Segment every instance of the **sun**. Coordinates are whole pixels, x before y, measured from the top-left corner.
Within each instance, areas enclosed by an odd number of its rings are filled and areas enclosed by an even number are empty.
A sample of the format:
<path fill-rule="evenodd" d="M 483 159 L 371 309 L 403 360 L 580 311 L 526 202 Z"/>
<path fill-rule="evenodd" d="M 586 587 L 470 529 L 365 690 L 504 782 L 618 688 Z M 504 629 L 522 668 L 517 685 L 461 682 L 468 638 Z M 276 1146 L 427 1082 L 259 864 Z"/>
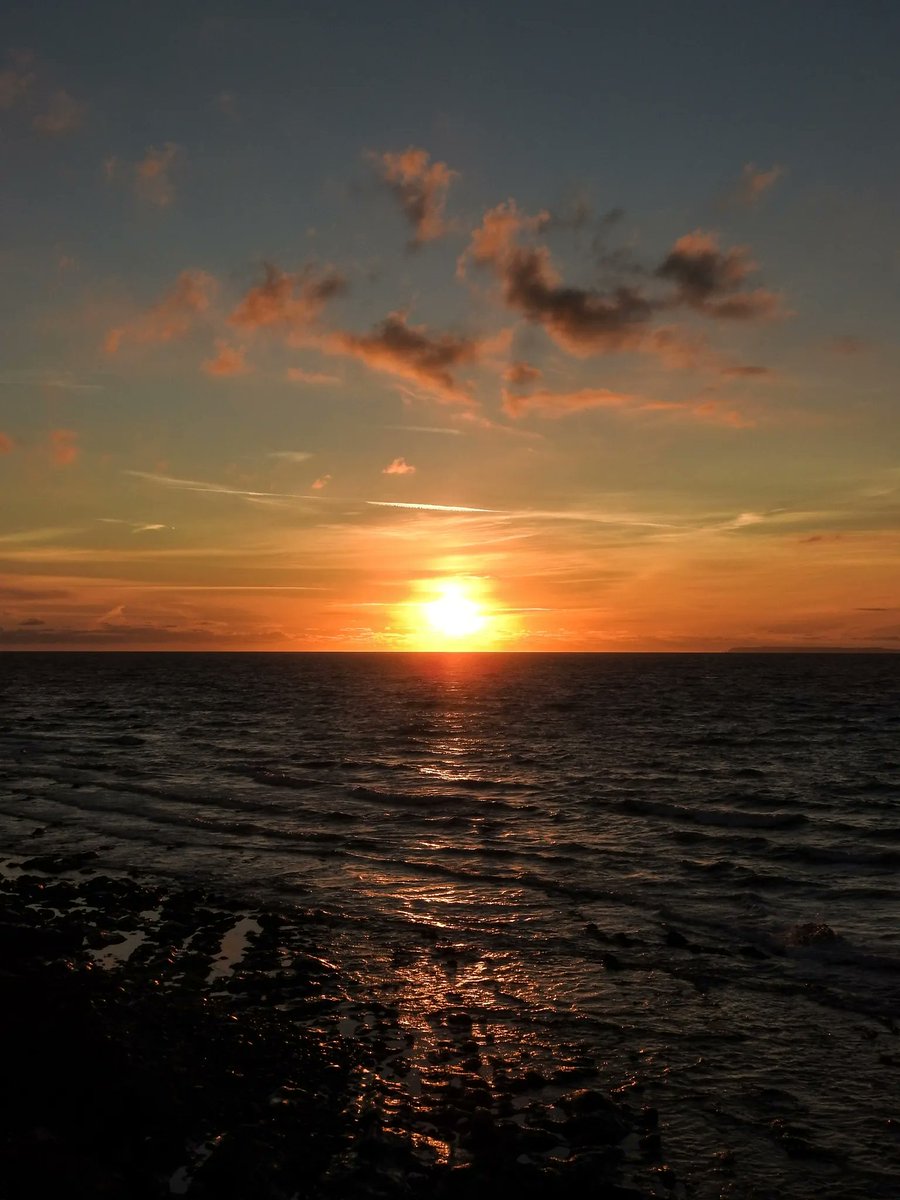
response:
<path fill-rule="evenodd" d="M 438 598 L 422 605 L 426 621 L 429 627 L 446 638 L 456 639 L 469 637 L 481 631 L 486 623 L 486 617 L 480 605 L 468 595 L 462 583 L 454 581 L 442 584 Z"/>

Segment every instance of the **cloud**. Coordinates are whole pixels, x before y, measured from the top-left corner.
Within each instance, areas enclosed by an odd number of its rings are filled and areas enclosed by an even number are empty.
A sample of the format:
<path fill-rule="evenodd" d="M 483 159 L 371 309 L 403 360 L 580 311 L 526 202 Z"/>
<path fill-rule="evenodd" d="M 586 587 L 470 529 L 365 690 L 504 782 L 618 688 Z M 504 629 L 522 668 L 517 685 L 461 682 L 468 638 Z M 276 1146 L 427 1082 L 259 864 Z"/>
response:
<path fill-rule="evenodd" d="M 33 62 L 31 55 L 21 52 L 12 56 L 11 64 L 0 71 L 0 110 L 9 110 L 25 99 L 33 86 L 36 77 L 31 68 Z"/>
<path fill-rule="evenodd" d="M 382 470 L 382 474 L 391 475 L 410 475 L 416 473 L 416 467 L 406 462 L 405 458 L 401 457 L 397 457 L 387 466 Z"/>
<path fill-rule="evenodd" d="M 852 335 L 836 335 L 827 340 L 827 346 L 832 352 L 842 355 L 851 356 L 863 353 L 871 349 L 872 344 L 868 340 Z"/>
<path fill-rule="evenodd" d="M 237 327 L 255 331 L 264 328 L 277 329 L 290 335 L 302 335 L 317 319 L 329 300 L 347 291 L 347 282 L 344 276 L 330 269 L 317 269 L 308 265 L 295 274 L 284 273 L 272 264 L 264 264 L 265 277 L 263 282 L 250 288 L 230 317 L 231 323 Z"/>
<path fill-rule="evenodd" d="M 302 383 L 321 386 L 333 386 L 341 383 L 340 377 L 328 373 L 308 371 L 297 367 L 289 367 L 286 372 L 287 380 L 294 383 Z"/>
<path fill-rule="evenodd" d="M 525 362 L 513 362 L 503 372 L 503 378 L 510 386 L 518 388 L 528 388 L 541 378 L 542 373 L 539 369 Z"/>
<path fill-rule="evenodd" d="M 458 174 L 442 162 L 431 163 L 429 154 L 423 149 L 411 147 L 401 153 L 371 154 L 379 175 L 392 191 L 414 232 L 411 245 L 416 247 L 444 236 L 452 228 L 443 217 L 449 185 Z"/>
<path fill-rule="evenodd" d="M 495 513 L 501 510 L 460 506 L 456 506 L 428 503 L 367 500 L 363 502 L 370 506 L 407 510 L 458 513 Z"/>
<path fill-rule="evenodd" d="M 38 627 L 46 625 L 46 622 L 38 618 L 27 618 L 19 622 L 19 627 Z"/>
<path fill-rule="evenodd" d="M 170 207 L 175 197 L 175 188 L 171 177 L 171 173 L 176 164 L 183 156 L 183 149 L 175 143 L 167 142 L 161 147 L 149 147 L 144 158 L 134 165 L 134 183 L 136 195 L 144 202 L 160 208 Z"/>
<path fill-rule="evenodd" d="M 745 247 L 737 247 L 724 251 L 720 249 L 717 235 L 698 230 L 680 237 L 656 271 L 657 277 L 673 283 L 677 289 L 673 304 L 684 304 L 711 318 L 744 320 L 773 317 L 779 312 L 780 300 L 775 293 L 763 289 L 747 292 L 740 291 L 749 276 L 757 270 L 757 266 L 750 258 Z"/>
<path fill-rule="evenodd" d="M 384 428 L 393 430 L 438 435 L 463 436 L 463 431 L 459 429 L 443 427 L 411 425 L 385 425 Z"/>
<path fill-rule="evenodd" d="M 582 355 L 633 349 L 648 349 L 646 324 L 663 305 L 632 286 L 619 286 L 607 292 L 564 285 L 546 247 L 532 244 L 520 244 L 521 234 L 540 232 L 551 220 L 546 212 L 533 217 L 519 213 L 513 200 L 487 212 L 479 228 L 474 232 L 468 249 L 460 261 L 460 273 L 465 273 L 468 262 L 491 269 L 500 281 L 505 304 L 533 323 L 542 326 L 555 342 L 573 354 Z"/>
<path fill-rule="evenodd" d="M 188 270 L 181 273 L 170 291 L 155 305 L 126 324 L 109 331 L 103 346 L 108 354 L 116 354 L 124 342 L 138 345 L 161 344 L 182 338 L 189 333 L 199 315 L 209 308 L 217 284 L 213 277 L 202 271 Z"/>
<path fill-rule="evenodd" d="M 6 433 L 0 432 L 0 454 L 7 454 L 12 452 L 15 448 L 15 444 L 12 438 L 8 435 Z"/>
<path fill-rule="evenodd" d="M 51 458 L 54 464 L 61 467 L 73 464 L 78 458 L 80 451 L 77 444 L 78 434 L 72 430 L 64 429 L 53 429 L 49 434 Z"/>
<path fill-rule="evenodd" d="M 203 362 L 202 369 L 208 376 L 223 378 L 246 374 L 250 369 L 246 362 L 245 351 L 241 348 L 233 346 L 220 338 L 216 340 L 217 354 L 212 358 Z"/>
<path fill-rule="evenodd" d="M 311 486 L 316 490 L 321 490 L 325 488 L 332 478 L 331 474 L 325 474 L 314 481 Z"/>
<path fill-rule="evenodd" d="M 178 478 L 160 474 L 135 470 L 125 470 L 123 474 L 160 485 L 181 490 L 247 498 L 252 500 L 265 499 L 316 500 L 320 498 L 303 494 L 263 491 L 235 488 L 210 482 Z"/>
<path fill-rule="evenodd" d="M 287 451 L 282 451 L 270 452 L 267 457 L 279 459 L 295 463 L 301 463 L 311 458 L 312 456 L 311 452 L 299 451 Z"/>
<path fill-rule="evenodd" d="M 776 374 L 772 369 L 755 365 L 739 365 L 724 367 L 721 371 L 722 378 L 731 379 L 748 379 L 771 380 Z"/>
<path fill-rule="evenodd" d="M 732 203 L 745 207 L 750 207 L 759 202 L 763 195 L 769 191 L 784 173 L 784 169 L 780 166 L 776 165 L 767 170 L 760 169 L 753 163 L 744 164 L 739 179 L 733 188 L 729 197 Z"/>
<path fill-rule="evenodd" d="M 173 529 L 173 527 L 162 523 L 155 523 L 135 522 L 126 520 L 119 518 L 97 518 L 98 522 L 106 524 L 114 524 L 127 526 L 133 534 L 164 531 Z"/>
<path fill-rule="evenodd" d="M 484 345 L 476 339 L 450 334 L 435 334 L 423 326 L 408 325 L 405 313 L 395 312 L 380 322 L 370 334 L 336 333 L 327 340 L 326 347 L 331 352 L 355 357 L 374 370 L 416 383 L 446 402 L 471 404 L 470 392 L 456 381 L 453 373 L 456 368 L 477 361 Z"/>
<path fill-rule="evenodd" d="M 596 387 L 586 387 L 570 392 L 557 392 L 545 389 L 522 395 L 503 389 L 503 409 L 512 418 L 520 418 L 532 414 L 545 418 L 557 419 L 579 412 L 596 409 L 609 409 L 640 413 L 658 413 L 687 418 L 704 423 L 741 428 L 749 427 L 754 423 L 742 413 L 715 400 L 692 401 L 687 403 L 649 400 L 639 396 Z"/>
<path fill-rule="evenodd" d="M 75 131 L 82 125 L 86 112 L 86 105 L 74 99 L 66 90 L 58 90 L 50 96 L 43 111 L 34 116 L 32 124 L 37 131 L 48 136 L 61 136 Z"/>
<path fill-rule="evenodd" d="M 521 417 L 531 413 L 546 417 L 557 418 L 588 409 L 609 408 L 639 407 L 641 402 L 637 397 L 603 388 L 592 388 L 588 387 L 565 393 L 541 390 L 528 395 L 517 395 L 504 388 L 503 395 L 503 408 L 510 416 Z"/>

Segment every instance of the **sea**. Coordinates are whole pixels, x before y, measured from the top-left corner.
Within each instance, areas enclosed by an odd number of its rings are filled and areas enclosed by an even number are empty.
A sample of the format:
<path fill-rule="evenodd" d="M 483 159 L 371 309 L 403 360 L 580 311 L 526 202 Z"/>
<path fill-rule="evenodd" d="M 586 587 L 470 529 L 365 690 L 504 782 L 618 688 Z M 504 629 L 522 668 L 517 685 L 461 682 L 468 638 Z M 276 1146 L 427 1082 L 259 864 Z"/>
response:
<path fill-rule="evenodd" d="M 561 1062 L 591 1062 L 604 1089 L 657 1108 L 667 1154 L 686 1197 L 862 1200 L 900 1196 L 900 656 L 873 654 L 404 654 L 8 653 L 0 656 L 0 856 L 94 850 L 106 869 L 224 890 L 247 906 L 278 903 L 310 915 L 349 988 L 396 1005 L 407 1028 L 425 1039 L 450 997 L 492 1028 L 491 1041 L 532 1071 L 536 1086 Z"/>

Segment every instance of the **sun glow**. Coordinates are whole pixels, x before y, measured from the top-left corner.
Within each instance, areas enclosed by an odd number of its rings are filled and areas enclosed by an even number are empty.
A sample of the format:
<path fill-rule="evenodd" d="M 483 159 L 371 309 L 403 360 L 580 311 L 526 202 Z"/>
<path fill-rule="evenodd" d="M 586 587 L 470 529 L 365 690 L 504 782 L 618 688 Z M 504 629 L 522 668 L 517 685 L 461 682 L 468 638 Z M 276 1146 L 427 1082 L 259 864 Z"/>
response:
<path fill-rule="evenodd" d="M 486 623 L 486 618 L 479 604 L 468 595 L 463 584 L 455 580 L 441 585 L 441 592 L 438 598 L 423 605 L 424 614 L 429 627 L 445 637 L 453 639 L 469 637 L 481 631 Z"/>

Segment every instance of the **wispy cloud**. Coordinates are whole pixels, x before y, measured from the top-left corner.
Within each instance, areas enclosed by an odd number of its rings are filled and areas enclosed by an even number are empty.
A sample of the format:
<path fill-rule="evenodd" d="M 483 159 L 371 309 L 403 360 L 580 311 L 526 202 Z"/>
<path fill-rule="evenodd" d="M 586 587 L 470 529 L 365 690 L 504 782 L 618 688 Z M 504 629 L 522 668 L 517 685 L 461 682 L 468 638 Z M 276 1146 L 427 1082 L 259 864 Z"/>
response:
<path fill-rule="evenodd" d="M 67 91 L 60 89 L 53 93 L 48 99 L 40 112 L 35 115 L 32 120 L 33 127 L 40 133 L 49 136 L 61 136 L 75 131 L 83 124 L 87 109 L 86 105 L 72 97 Z"/>
<path fill-rule="evenodd" d="M 108 354 L 115 355 L 125 344 L 140 345 L 163 344 L 185 337 L 209 308 L 217 286 L 215 279 L 204 271 L 186 270 L 179 275 L 173 287 L 154 305 L 125 323 L 108 331 L 103 346 Z"/>
<path fill-rule="evenodd" d="M 461 513 L 495 513 L 501 510 L 463 506 L 456 506 L 422 502 L 406 502 L 366 500 L 365 504 L 375 507 L 434 512 Z"/>
<path fill-rule="evenodd" d="M 211 377 L 226 378 L 245 374 L 249 372 L 250 368 L 247 363 L 244 348 L 236 347 L 221 338 L 216 340 L 216 355 L 202 363 L 202 370 Z"/>
<path fill-rule="evenodd" d="M 267 498 L 301 500 L 319 500 L 319 497 L 302 494 L 265 491 L 235 488 L 211 482 L 185 479 L 154 473 L 135 470 L 125 470 L 123 474 L 162 486 L 181 490 L 250 498 Z"/>
<path fill-rule="evenodd" d="M 52 429 L 49 434 L 50 452 L 51 459 L 54 465 L 61 467 L 72 465 L 80 455 L 80 448 L 78 444 L 78 433 L 68 429 Z"/>
<path fill-rule="evenodd" d="M 136 163 L 133 169 L 135 192 L 140 200 L 155 207 L 164 208 L 171 206 L 175 198 L 175 187 L 172 175 L 177 164 L 184 159 L 184 149 L 175 143 L 168 142 L 160 147 L 149 147 L 143 159 Z"/>
<path fill-rule="evenodd" d="M 750 207 L 758 203 L 765 194 L 771 190 L 774 185 L 784 173 L 784 169 L 780 166 L 776 165 L 766 170 L 758 168 L 755 163 L 747 163 L 742 169 L 740 177 L 730 192 L 729 198 L 732 203 L 745 207 Z"/>
<path fill-rule="evenodd" d="M 459 429 L 443 427 L 424 426 L 414 425 L 385 425 L 384 428 L 392 430 L 438 435 L 462 436 L 463 431 Z"/>
<path fill-rule="evenodd" d="M 340 384 L 341 380 L 339 376 L 327 373 L 310 371 L 297 367 L 288 367 L 284 376 L 289 382 L 322 386 L 332 386 Z"/>
<path fill-rule="evenodd" d="M 305 451 L 284 450 L 269 452 L 268 457 L 287 461 L 295 463 L 301 463 L 306 461 L 313 457 L 312 453 Z"/>

